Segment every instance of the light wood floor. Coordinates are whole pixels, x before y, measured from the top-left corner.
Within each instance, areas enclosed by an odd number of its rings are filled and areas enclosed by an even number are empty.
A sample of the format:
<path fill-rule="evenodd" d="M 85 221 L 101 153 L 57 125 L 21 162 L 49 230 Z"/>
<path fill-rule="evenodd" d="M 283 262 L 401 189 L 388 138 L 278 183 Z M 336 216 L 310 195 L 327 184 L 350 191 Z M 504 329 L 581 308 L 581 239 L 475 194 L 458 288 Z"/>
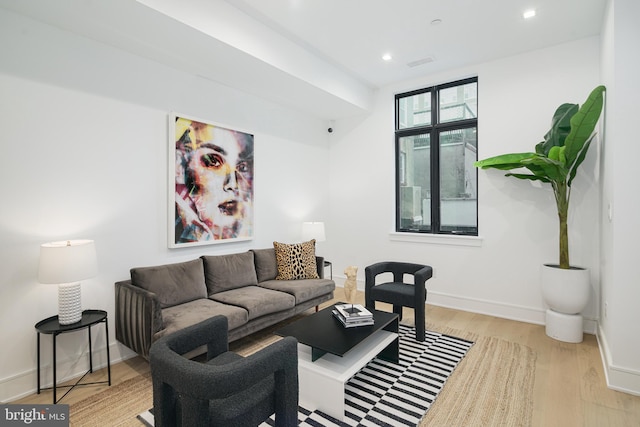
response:
<path fill-rule="evenodd" d="M 595 336 L 586 334 L 583 342 L 579 344 L 562 343 L 547 337 L 542 326 L 427 305 L 427 323 L 434 328 L 451 328 L 475 333 L 481 336 L 491 336 L 526 345 L 534 350 L 537 356 L 533 398 L 534 402 L 533 426 L 581 426 L 640 426 L 640 397 L 607 389 L 601 358 Z M 116 384 L 148 371 L 148 363 L 139 356 L 112 366 L 112 383 Z M 61 403 L 72 404 L 105 389 L 106 385 L 75 388 Z M 38 395 L 28 396 L 13 403 L 51 403 L 51 391 L 45 391 Z M 90 380 L 98 381 L 107 377 L 104 369 L 93 373 Z M 407 308 L 402 323 L 411 323 L 413 312 Z M 342 288 L 336 288 L 336 300 L 343 300 Z M 363 293 L 359 291 L 358 300 L 363 303 Z"/>

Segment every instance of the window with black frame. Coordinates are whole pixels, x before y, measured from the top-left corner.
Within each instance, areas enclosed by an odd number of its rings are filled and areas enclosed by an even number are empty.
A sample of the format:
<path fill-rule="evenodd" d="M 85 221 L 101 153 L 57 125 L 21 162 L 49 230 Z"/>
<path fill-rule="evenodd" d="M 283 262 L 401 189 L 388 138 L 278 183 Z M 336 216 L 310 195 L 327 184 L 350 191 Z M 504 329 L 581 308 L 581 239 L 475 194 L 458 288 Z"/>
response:
<path fill-rule="evenodd" d="M 395 95 L 396 128 L 395 132 L 396 160 L 396 231 L 442 234 L 478 235 L 477 207 L 477 168 L 473 167 L 477 158 L 478 78 L 467 79 Z"/>

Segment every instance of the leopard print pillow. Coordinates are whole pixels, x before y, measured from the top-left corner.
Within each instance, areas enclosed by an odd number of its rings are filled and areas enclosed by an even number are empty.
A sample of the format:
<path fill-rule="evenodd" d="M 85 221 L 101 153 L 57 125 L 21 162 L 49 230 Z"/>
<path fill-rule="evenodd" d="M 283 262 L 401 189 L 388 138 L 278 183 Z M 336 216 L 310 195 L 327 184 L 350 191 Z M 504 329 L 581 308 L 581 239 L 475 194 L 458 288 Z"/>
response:
<path fill-rule="evenodd" d="M 275 251 L 278 274 L 275 280 L 284 280 L 311 279 L 318 278 L 315 254 L 315 238 L 307 242 L 292 244 L 288 244 L 273 242 Z"/>

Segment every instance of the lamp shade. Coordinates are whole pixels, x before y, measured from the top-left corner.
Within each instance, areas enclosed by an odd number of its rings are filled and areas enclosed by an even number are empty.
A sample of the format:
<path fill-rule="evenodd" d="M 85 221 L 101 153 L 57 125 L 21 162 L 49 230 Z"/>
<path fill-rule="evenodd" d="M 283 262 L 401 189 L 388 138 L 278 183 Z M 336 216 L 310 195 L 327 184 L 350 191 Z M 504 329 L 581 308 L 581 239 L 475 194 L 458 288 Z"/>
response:
<path fill-rule="evenodd" d="M 94 240 L 68 240 L 42 244 L 40 251 L 39 274 L 38 278 L 40 283 L 49 284 L 59 284 L 76 282 L 93 277 L 97 274 L 97 263 Z"/>
<path fill-rule="evenodd" d="M 324 222 L 304 222 L 302 226 L 302 239 L 306 241 L 307 240 L 315 239 L 318 243 L 326 240 L 325 233 L 325 229 Z"/>

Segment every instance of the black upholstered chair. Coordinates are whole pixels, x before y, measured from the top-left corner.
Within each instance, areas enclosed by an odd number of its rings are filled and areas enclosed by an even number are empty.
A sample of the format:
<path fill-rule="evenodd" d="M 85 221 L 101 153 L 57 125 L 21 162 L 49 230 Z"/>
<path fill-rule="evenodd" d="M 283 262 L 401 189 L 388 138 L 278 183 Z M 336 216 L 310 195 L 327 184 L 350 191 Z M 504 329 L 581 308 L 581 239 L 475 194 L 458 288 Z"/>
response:
<path fill-rule="evenodd" d="M 153 383 L 153 398 L 155 427 L 176 426 L 256 426 L 275 413 L 275 426 L 297 426 L 298 400 L 298 375 L 297 342 L 292 336 L 284 338 L 246 357 L 228 351 L 227 330 L 227 319 L 222 316 L 216 316 L 200 323 L 163 337 L 151 346 L 149 358 Z M 203 345 L 207 345 L 206 362 L 190 360 L 182 355 Z"/>
<path fill-rule="evenodd" d="M 425 307 L 427 292 L 425 286 L 425 282 L 432 277 L 432 266 L 412 263 L 387 261 L 374 264 L 365 268 L 365 304 L 368 309 L 375 309 L 375 301 L 388 303 L 393 305 L 393 312 L 399 315 L 399 319 L 402 319 L 402 307 L 410 307 L 414 309 L 416 332 L 416 341 L 425 341 Z M 392 273 L 394 281 L 376 284 L 376 276 L 383 273 Z M 403 277 L 408 274 L 414 277 L 414 283 L 405 283 Z"/>

